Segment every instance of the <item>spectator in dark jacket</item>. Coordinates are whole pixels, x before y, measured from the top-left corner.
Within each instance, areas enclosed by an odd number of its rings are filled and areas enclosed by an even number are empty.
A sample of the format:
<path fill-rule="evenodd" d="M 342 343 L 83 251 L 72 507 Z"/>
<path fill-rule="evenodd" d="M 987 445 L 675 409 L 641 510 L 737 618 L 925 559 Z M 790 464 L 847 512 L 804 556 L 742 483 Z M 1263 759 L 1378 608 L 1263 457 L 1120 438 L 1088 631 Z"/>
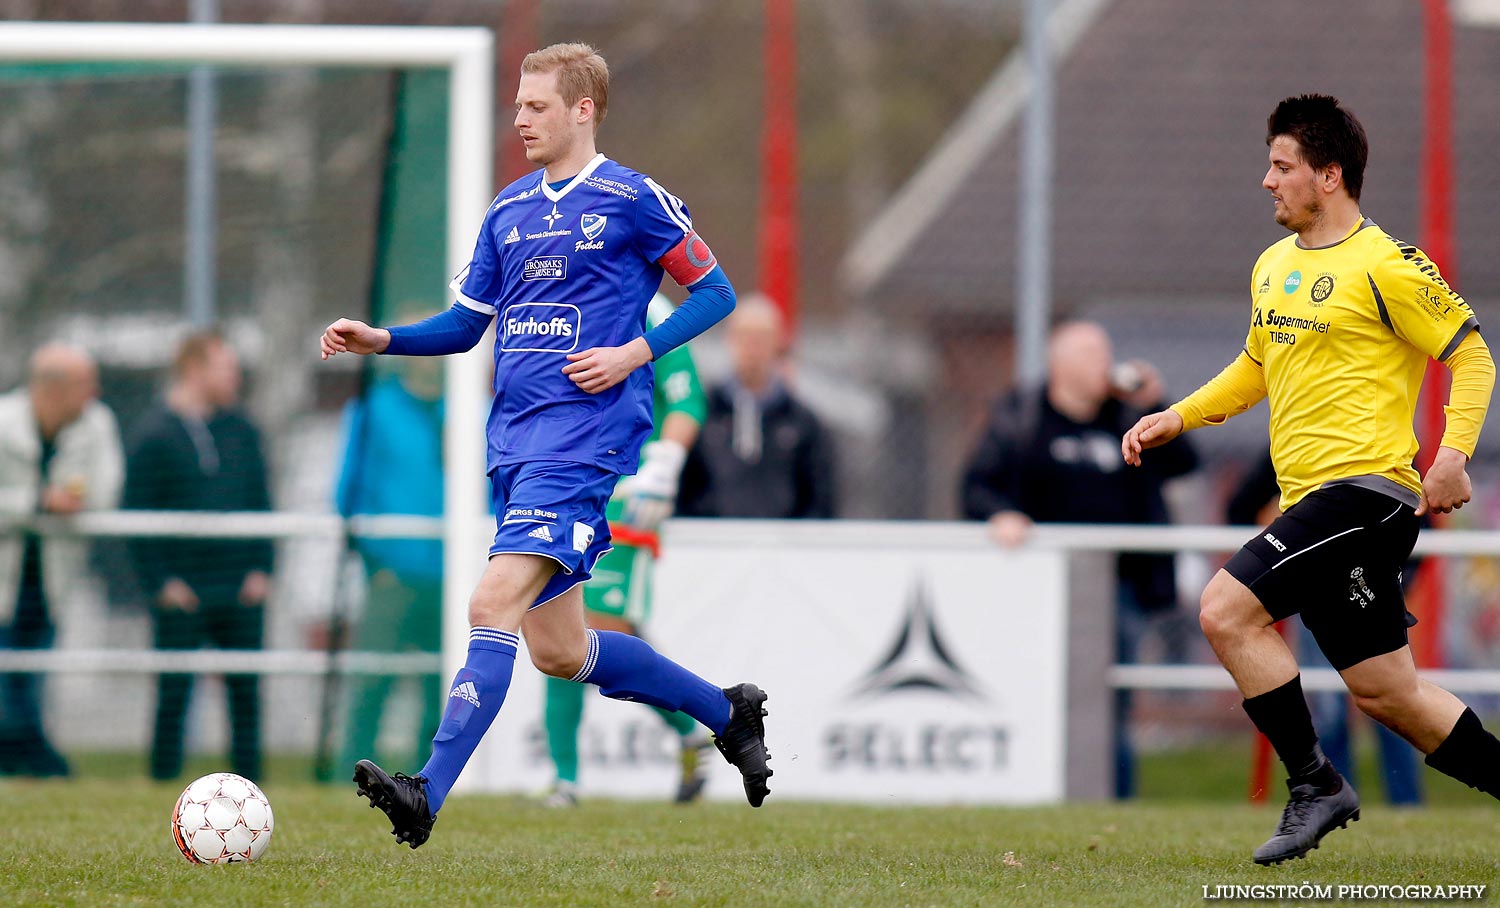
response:
<path fill-rule="evenodd" d="M 726 321 L 734 378 L 709 390 L 706 421 L 683 470 L 676 513 L 682 516 L 757 518 L 832 518 L 835 508 L 833 457 L 828 434 L 815 415 L 789 392 L 784 375 L 784 326 L 779 312 L 770 300 L 761 295 L 742 301 Z"/>
<path fill-rule="evenodd" d="M 1149 469 L 1125 469 L 1119 440 L 1141 415 L 1164 404 L 1164 386 L 1155 368 L 1140 360 L 1114 365 L 1111 341 L 1102 327 L 1092 322 L 1077 321 L 1061 324 L 1053 333 L 1049 348 L 1049 375 L 1045 388 L 1015 391 L 999 403 L 963 476 L 961 495 L 966 518 L 987 521 L 991 537 L 1006 548 L 1023 543 L 1033 522 L 1159 524 L 1170 521 L 1161 488 L 1164 481 L 1197 468 L 1196 453 L 1179 439 L 1160 449 Z M 1174 559 L 1171 555 L 1125 552 L 1117 559 L 1116 661 L 1132 663 L 1149 617 L 1177 606 Z M 1128 694 L 1120 693 L 1116 706 L 1116 795 L 1123 798 L 1133 794 L 1133 762 L 1128 740 Z"/>
<path fill-rule="evenodd" d="M 174 358 L 171 383 L 162 401 L 143 418 L 128 455 L 124 507 L 151 510 L 262 511 L 271 507 L 259 432 L 238 407 L 241 383 L 240 364 L 235 350 L 216 332 L 201 332 L 183 339 Z M 156 648 L 167 650 L 196 648 L 206 643 L 221 649 L 260 649 L 263 643 L 265 604 L 274 549 L 268 540 L 152 539 L 133 539 L 131 549 L 143 587 L 152 597 Z M 184 725 L 194 677 L 175 673 L 160 676 L 150 772 L 157 779 L 175 778 L 182 770 Z M 234 772 L 255 780 L 261 777 L 260 761 L 258 676 L 226 675 L 231 729 L 231 766 Z"/>

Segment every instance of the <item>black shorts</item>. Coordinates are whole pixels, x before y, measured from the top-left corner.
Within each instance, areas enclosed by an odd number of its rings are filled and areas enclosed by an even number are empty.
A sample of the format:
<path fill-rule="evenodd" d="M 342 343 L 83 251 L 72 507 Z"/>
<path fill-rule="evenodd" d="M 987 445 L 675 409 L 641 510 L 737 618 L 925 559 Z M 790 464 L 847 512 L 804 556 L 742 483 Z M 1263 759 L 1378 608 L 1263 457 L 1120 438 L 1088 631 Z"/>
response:
<path fill-rule="evenodd" d="M 1411 506 L 1380 492 L 1347 483 L 1320 488 L 1305 497 L 1231 557 L 1224 569 L 1251 590 L 1274 619 L 1280 620 L 1298 613 L 1335 669 L 1342 670 L 1374 656 L 1396 651 L 1407 644 L 1407 629 L 1416 622 L 1404 605 L 1401 575 L 1418 535 L 1419 523 Z"/>

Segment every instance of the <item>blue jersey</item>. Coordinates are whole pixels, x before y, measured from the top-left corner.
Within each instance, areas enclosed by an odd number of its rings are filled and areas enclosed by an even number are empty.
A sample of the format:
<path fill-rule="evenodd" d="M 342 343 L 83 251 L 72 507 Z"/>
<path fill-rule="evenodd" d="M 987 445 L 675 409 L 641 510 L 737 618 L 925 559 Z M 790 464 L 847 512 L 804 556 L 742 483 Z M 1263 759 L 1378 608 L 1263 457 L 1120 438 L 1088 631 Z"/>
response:
<path fill-rule="evenodd" d="M 596 395 L 582 391 L 562 371 L 569 354 L 597 347 L 622 345 L 644 334 L 647 308 L 666 269 L 685 286 L 716 268 L 712 253 L 695 234 L 685 205 L 649 178 L 599 155 L 560 189 L 547 185 L 541 170 L 506 186 L 487 214 L 470 264 L 452 283 L 461 305 L 499 318 L 496 326 L 494 398 L 488 421 L 488 469 L 527 461 L 552 460 L 587 463 L 615 473 L 635 472 L 640 447 L 652 428 L 653 371 L 648 367 L 635 370 L 624 381 Z"/>

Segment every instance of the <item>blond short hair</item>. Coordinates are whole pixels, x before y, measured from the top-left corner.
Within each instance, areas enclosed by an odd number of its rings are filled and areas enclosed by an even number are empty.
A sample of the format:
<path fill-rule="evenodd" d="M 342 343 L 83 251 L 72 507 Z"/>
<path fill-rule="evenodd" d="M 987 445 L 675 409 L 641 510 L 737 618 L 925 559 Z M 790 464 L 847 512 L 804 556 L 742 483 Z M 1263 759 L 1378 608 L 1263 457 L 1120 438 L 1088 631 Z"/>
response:
<path fill-rule="evenodd" d="M 608 104 L 609 72 L 607 64 L 599 51 L 591 45 L 583 43 L 559 43 L 530 53 L 522 61 L 521 70 L 522 74 L 536 74 L 557 71 L 559 93 L 570 108 L 586 97 L 593 99 L 595 112 L 593 125 L 596 132 L 605 118 Z"/>

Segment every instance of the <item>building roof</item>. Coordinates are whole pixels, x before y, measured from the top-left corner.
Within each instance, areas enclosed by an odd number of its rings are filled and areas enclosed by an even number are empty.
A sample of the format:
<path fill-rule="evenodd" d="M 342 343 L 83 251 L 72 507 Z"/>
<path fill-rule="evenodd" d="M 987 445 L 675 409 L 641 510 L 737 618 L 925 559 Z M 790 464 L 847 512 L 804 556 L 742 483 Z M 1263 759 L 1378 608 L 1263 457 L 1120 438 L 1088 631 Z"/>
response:
<path fill-rule="evenodd" d="M 1422 5 L 1401 0 L 1375 0 L 1311 10 L 1305 0 L 1265 0 L 1252 4 L 1204 4 L 1195 0 L 1063 0 L 1050 24 L 1056 63 L 1056 120 L 1053 201 L 1053 298 L 1057 310 L 1078 310 L 1111 298 L 1177 298 L 1195 305 L 1243 306 L 1250 267 L 1261 250 L 1285 234 L 1273 221 L 1268 193 L 1258 185 L 1265 169 L 1264 123 L 1277 99 L 1313 90 L 1338 96 L 1362 119 L 1372 143 L 1362 204 L 1364 212 L 1396 236 L 1417 242 L 1423 114 Z M 1007 314 L 1014 294 L 1018 141 L 1027 81 L 1019 49 L 991 79 L 925 164 L 851 248 L 844 262 L 844 283 L 854 295 L 875 303 L 925 311 Z M 1494 0 L 1466 0 L 1453 6 L 1455 218 L 1458 258 L 1444 267 L 1472 301 L 1500 287 L 1500 227 L 1493 217 L 1500 199 L 1500 34 Z"/>

